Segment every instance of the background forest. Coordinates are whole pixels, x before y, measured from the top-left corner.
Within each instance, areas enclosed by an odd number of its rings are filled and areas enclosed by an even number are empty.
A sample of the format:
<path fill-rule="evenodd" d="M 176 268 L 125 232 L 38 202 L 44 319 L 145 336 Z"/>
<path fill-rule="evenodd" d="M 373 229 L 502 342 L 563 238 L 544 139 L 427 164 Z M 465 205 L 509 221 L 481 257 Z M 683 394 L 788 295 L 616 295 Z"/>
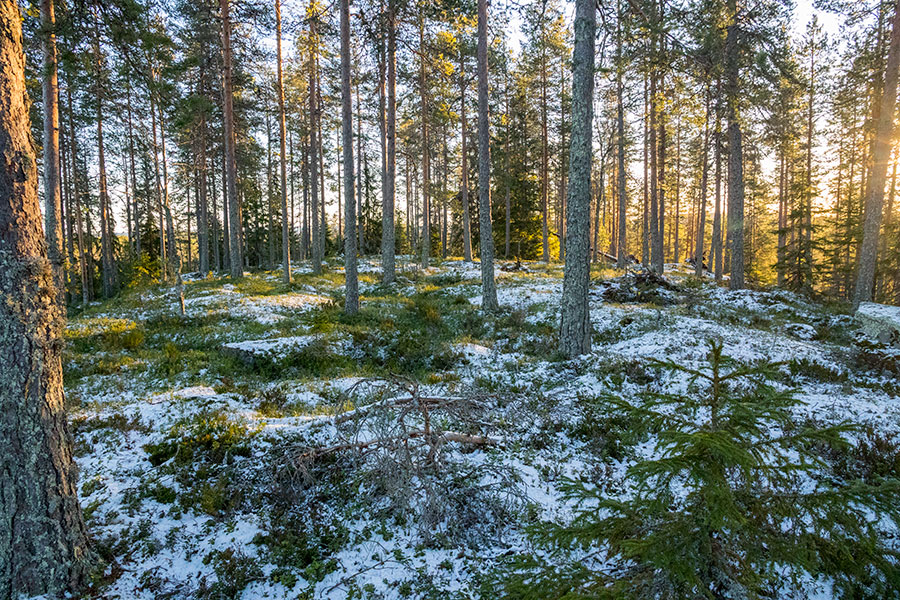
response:
<path fill-rule="evenodd" d="M 863 233 L 863 206 L 870 181 L 893 12 L 890 2 L 823 2 L 797 10 L 790 2 L 759 1 L 740 6 L 731 48 L 727 47 L 729 2 L 619 0 L 600 4 L 597 46 L 590 249 L 594 260 L 616 259 L 619 253 L 647 265 L 701 259 L 717 279 L 731 274 L 729 232 L 743 233 L 743 271 L 750 282 L 851 299 Z M 171 208 L 173 247 L 185 271 L 229 270 L 231 260 L 224 132 L 222 17 L 220 2 L 107 0 L 57 4 L 61 124 L 62 230 L 69 297 L 75 302 L 111 295 L 140 280 L 166 278 L 165 207 Z M 355 4 L 351 21 L 353 122 L 359 250 L 362 255 L 378 254 L 382 244 L 388 64 L 396 64 L 395 248 L 399 254 L 470 257 L 478 245 L 477 163 L 475 69 L 475 4 L 466 2 L 390 3 Z M 337 11 L 323 3 L 290 1 L 282 8 L 286 179 L 279 178 L 281 152 L 272 2 L 236 1 L 230 13 L 234 102 L 236 213 L 243 268 L 274 268 L 282 259 L 282 219 L 286 220 L 292 257 L 308 258 L 319 243 L 326 254 L 340 253 L 343 227 Z M 571 109 L 571 14 L 564 2 L 544 0 L 491 5 L 490 88 L 493 235 L 499 258 L 562 260 Z M 897 225 L 895 153 L 891 152 L 875 271 L 874 299 L 892 304 L 900 298 L 900 230 Z M 742 137 L 743 225 L 729 228 L 729 123 L 738 123 Z M 35 140 L 41 139 L 40 21 L 35 9 L 26 19 Z M 281 210 L 281 185 L 286 186 L 286 213 Z"/>

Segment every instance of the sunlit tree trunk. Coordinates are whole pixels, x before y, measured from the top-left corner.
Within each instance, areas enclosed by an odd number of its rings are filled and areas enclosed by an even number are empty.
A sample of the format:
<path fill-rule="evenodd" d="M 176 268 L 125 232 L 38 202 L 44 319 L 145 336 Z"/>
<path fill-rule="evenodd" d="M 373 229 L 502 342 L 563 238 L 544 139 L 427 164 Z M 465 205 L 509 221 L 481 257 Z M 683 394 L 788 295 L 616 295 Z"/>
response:
<path fill-rule="evenodd" d="M 61 358 L 64 315 L 55 286 L 53 268 L 48 259 L 38 196 L 38 179 L 26 100 L 21 20 L 17 1 L 0 0 L 0 193 L 0 297 L 0 383 L 0 599 L 39 596 L 60 598 L 86 584 L 91 555 L 77 495 L 77 470 L 73 460 L 72 443 L 65 416 Z"/>
<path fill-rule="evenodd" d="M 860 303 L 872 300 L 879 236 L 882 223 L 885 185 L 891 150 L 891 140 L 894 129 L 895 107 L 897 93 L 898 75 L 900 68 L 900 2 L 896 2 L 894 11 L 887 64 L 885 69 L 881 103 L 873 147 L 873 153 L 869 179 L 867 184 L 863 225 L 863 240 L 859 250 L 857 278 L 853 298 L 853 307 L 858 307 Z"/>

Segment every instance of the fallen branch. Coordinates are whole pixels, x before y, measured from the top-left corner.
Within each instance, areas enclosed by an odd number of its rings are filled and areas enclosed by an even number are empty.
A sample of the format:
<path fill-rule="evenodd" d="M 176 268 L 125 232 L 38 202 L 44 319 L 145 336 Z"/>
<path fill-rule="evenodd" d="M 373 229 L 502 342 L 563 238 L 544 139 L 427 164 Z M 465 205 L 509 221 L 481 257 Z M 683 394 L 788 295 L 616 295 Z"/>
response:
<path fill-rule="evenodd" d="M 450 431 L 429 434 L 422 430 L 415 430 L 405 435 L 374 439 L 368 441 L 343 443 L 321 448 L 310 449 L 300 454 L 295 458 L 295 462 L 302 462 L 337 453 L 352 450 L 362 451 L 376 447 L 388 447 L 403 443 L 413 439 L 425 439 L 432 444 L 436 442 L 452 442 L 482 446 L 500 446 L 499 442 L 489 437 Z"/>

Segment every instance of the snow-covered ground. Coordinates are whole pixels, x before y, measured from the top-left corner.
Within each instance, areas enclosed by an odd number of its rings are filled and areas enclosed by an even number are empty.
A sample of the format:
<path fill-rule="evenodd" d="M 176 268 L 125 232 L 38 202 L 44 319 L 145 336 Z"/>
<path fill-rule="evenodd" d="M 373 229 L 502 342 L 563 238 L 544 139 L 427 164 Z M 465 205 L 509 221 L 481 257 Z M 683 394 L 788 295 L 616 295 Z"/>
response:
<path fill-rule="evenodd" d="M 594 332 L 593 353 L 569 362 L 554 357 L 562 267 L 526 263 L 523 270 L 496 270 L 501 316 L 480 318 L 479 264 L 454 261 L 404 275 L 389 289 L 377 284 L 377 263 L 364 261 L 359 272 L 372 274 L 361 286 L 363 314 L 357 320 L 339 318 L 340 278 L 313 277 L 305 264 L 293 270 L 300 283 L 279 289 L 277 273 L 248 275 L 246 285 L 197 278 L 185 282 L 187 316 L 183 321 L 168 289 L 152 289 L 128 301 L 96 306 L 70 320 L 67 377 L 83 506 L 92 536 L 108 567 L 97 592 L 101 598 L 486 598 L 484 579 L 505 556 L 532 548 L 523 528 L 541 519 L 566 519 L 572 509 L 558 488 L 562 477 L 603 479 L 611 491 L 637 456 L 652 451 L 648 444 L 620 456 L 600 455 L 581 431 L 585 416 L 578 399 L 612 392 L 629 399 L 651 384 L 672 393 L 688 389 L 690 379 L 671 374 L 648 384 L 644 368 L 652 358 L 700 368 L 714 339 L 723 342 L 725 354 L 743 363 L 781 361 L 782 385 L 798 388 L 797 418 L 828 424 L 849 420 L 890 436 L 900 431 L 897 374 L 856 346 L 859 324 L 854 318 L 783 291 L 734 291 L 690 280 L 676 267 L 670 277 L 684 284 L 672 303 L 611 302 L 599 280 L 592 286 L 590 312 Z M 829 581 L 819 578 L 785 594 L 789 597 L 830 598 Z M 268 362 L 263 367 L 229 362 L 229 348 Z M 411 311 L 429 325 L 410 333 L 401 324 Z M 415 355 L 440 337 L 440 360 Z M 424 426 L 461 435 L 432 443 Z M 389 362 L 404 351 L 419 362 Z M 381 440 L 405 437 L 405 444 L 380 446 Z M 397 372 L 396 364 L 415 364 L 409 373 Z M 487 439 L 488 444 L 470 443 L 463 435 Z M 131 329 L 143 331 L 143 339 L 126 337 Z"/>

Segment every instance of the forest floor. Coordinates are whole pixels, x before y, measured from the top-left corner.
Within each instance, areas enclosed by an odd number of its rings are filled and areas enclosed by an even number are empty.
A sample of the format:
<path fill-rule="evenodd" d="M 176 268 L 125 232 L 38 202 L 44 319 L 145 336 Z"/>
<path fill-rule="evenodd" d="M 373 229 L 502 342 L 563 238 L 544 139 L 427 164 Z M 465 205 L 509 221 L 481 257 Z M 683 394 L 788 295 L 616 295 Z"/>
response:
<path fill-rule="evenodd" d="M 498 570 L 510 556 L 530 553 L 547 557 L 525 530 L 529 524 L 570 519 L 573 507 L 560 488 L 568 478 L 591 483 L 612 496 L 623 493 L 626 471 L 648 448 L 649 438 L 629 435 L 627 418 L 596 407 L 592 400 L 607 393 L 629 401 L 646 388 L 678 392 L 692 385 L 688 376 L 655 368 L 652 359 L 670 360 L 693 368 L 704 364 L 711 339 L 723 341 L 724 353 L 741 362 L 782 361 L 773 385 L 798 389 L 797 423 L 858 423 L 853 446 L 880 447 L 879 459 L 900 467 L 899 357 L 860 342 L 859 325 L 845 307 L 821 304 L 784 291 L 729 291 L 673 265 L 666 273 L 673 287 L 633 286 L 633 276 L 607 269 L 594 272 L 591 290 L 592 354 L 570 362 L 555 355 L 563 267 L 526 262 L 517 270 L 496 269 L 501 312 L 487 317 L 480 312 L 479 264 L 448 260 L 423 271 L 406 264 L 395 285 L 380 285 L 377 262 L 361 261 L 361 313 L 351 318 L 342 314 L 342 267 L 333 262 L 317 277 L 305 263 L 295 266 L 293 284 L 281 284 L 279 272 L 254 273 L 233 284 L 226 278 L 186 278 L 184 318 L 170 287 L 137 289 L 69 316 L 64 378 L 80 475 L 81 502 L 96 549 L 108 566 L 92 592 L 100 598 L 492 598 Z M 832 598 L 830 579 L 811 576 L 780 589 L 780 597 Z M 897 532 L 886 525 L 884 535 L 897 547 Z"/>

